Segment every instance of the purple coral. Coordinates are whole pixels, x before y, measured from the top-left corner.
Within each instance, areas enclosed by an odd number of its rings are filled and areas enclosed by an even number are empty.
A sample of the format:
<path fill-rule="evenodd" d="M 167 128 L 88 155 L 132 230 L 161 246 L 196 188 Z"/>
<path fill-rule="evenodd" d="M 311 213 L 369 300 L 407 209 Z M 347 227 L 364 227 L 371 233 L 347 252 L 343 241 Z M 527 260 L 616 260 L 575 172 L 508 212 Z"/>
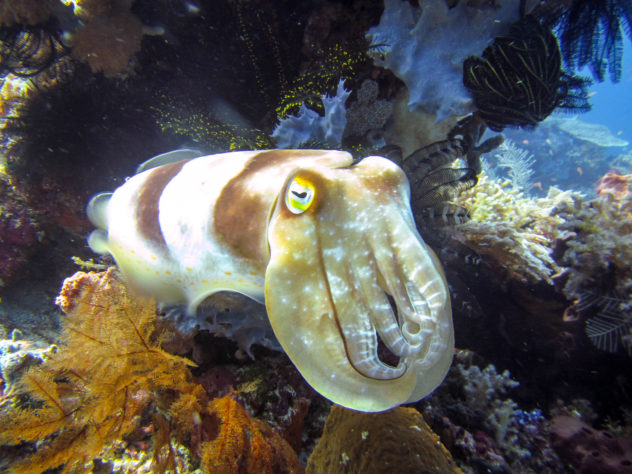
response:
<path fill-rule="evenodd" d="M 10 186 L 2 181 L 0 185 L 0 222 L 0 266 L 0 286 L 5 286 L 13 280 L 37 248 L 39 237 L 38 227 L 30 211 L 23 202 L 16 198 L 10 190 Z"/>
<path fill-rule="evenodd" d="M 553 447 L 562 459 L 573 466 L 578 474 L 598 472 L 605 474 L 632 473 L 632 435 L 617 439 L 609 432 L 596 430 L 577 418 L 567 415 L 559 415 L 552 420 L 551 431 Z"/>

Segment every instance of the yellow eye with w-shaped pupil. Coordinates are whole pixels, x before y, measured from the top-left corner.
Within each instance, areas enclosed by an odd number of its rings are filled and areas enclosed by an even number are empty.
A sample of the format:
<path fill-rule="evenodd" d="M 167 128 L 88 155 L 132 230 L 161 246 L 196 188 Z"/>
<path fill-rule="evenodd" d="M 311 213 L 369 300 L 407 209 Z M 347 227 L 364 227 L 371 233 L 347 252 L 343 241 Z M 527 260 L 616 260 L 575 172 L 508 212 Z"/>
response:
<path fill-rule="evenodd" d="M 293 214 L 300 214 L 306 211 L 311 205 L 314 199 L 315 189 L 312 183 L 297 176 L 292 181 L 288 187 L 285 199 L 286 206 Z"/>

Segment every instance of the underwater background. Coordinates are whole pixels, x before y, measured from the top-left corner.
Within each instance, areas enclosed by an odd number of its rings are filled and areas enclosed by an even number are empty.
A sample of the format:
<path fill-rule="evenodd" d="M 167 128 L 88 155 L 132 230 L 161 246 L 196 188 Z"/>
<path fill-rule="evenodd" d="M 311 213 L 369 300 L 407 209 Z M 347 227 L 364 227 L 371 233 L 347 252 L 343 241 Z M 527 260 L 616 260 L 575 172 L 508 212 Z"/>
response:
<path fill-rule="evenodd" d="M 0 0 L 0 472 L 552 472 L 632 473 L 632 128 L 632 0 L 307 0 Z M 235 293 L 221 292 L 207 299 L 192 321 L 181 308 L 166 308 L 135 292 L 115 269 L 114 259 L 94 254 L 85 242 L 93 227 L 84 210 L 92 195 L 120 187 L 148 158 L 184 147 L 204 154 L 277 148 L 345 150 L 357 161 L 374 154 L 397 162 L 410 181 L 412 210 L 418 231 L 442 265 L 450 293 L 456 348 L 450 372 L 436 390 L 420 401 L 379 413 L 363 413 L 336 406 L 313 389 L 272 338 L 264 306 Z M 393 357 L 381 343 L 380 358 Z"/>

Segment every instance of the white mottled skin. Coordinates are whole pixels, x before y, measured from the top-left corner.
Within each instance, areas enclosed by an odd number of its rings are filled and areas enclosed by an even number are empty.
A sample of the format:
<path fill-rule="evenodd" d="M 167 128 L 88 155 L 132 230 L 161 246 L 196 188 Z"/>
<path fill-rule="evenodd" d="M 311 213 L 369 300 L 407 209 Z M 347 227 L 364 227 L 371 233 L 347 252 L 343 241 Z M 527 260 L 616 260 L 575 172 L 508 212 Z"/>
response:
<path fill-rule="evenodd" d="M 159 202 L 159 220 L 161 229 L 169 251 L 168 257 L 139 234 L 135 215 L 131 211 L 130 203 L 134 201 L 144 183 L 150 175 L 151 170 L 132 177 L 113 194 L 108 206 L 108 250 L 115 258 L 124 276 L 167 303 L 186 303 L 192 312 L 205 297 L 218 291 L 227 290 L 236 291 L 263 302 L 264 278 L 247 261 L 237 258 L 225 244 L 212 236 L 205 235 L 209 215 L 213 216 L 214 204 L 226 182 L 240 172 L 247 160 L 251 158 L 253 152 L 237 152 L 229 154 L 202 157 L 189 161 L 164 189 Z"/>
<path fill-rule="evenodd" d="M 346 152 L 300 151 L 267 152 L 264 162 L 258 152 L 241 152 L 203 157 L 189 161 L 165 186 L 159 199 L 159 223 L 167 251 L 141 235 L 134 206 L 152 175 L 151 169 L 127 180 L 106 203 L 107 236 L 101 229 L 90 239 L 94 249 L 111 252 L 127 280 L 165 302 L 186 303 L 192 312 L 206 296 L 221 290 L 237 291 L 259 300 L 264 292 L 269 319 L 279 342 L 307 381 L 324 396 L 341 405 L 361 411 L 382 411 L 402 403 L 415 401 L 431 392 L 442 380 L 450 365 L 454 346 L 450 304 L 446 281 L 437 259 L 418 234 L 410 211 L 408 183 L 401 169 L 382 157 L 369 157 L 354 165 Z M 258 262 L 244 257 L 222 238 L 211 233 L 215 207 L 228 181 L 244 179 L 245 198 L 258 199 L 268 205 L 266 215 L 250 216 L 246 205 L 239 219 L 264 219 L 262 235 L 252 235 L 266 250 Z M 296 176 L 314 185 L 314 202 L 304 213 L 294 214 L 287 209 L 285 195 Z M 377 355 L 377 334 L 400 360 L 396 368 L 381 361 Z M 259 156 L 255 172 L 241 174 Z M 387 293 L 396 301 L 397 315 L 391 308 Z M 270 166 L 260 166 L 270 159 Z"/>

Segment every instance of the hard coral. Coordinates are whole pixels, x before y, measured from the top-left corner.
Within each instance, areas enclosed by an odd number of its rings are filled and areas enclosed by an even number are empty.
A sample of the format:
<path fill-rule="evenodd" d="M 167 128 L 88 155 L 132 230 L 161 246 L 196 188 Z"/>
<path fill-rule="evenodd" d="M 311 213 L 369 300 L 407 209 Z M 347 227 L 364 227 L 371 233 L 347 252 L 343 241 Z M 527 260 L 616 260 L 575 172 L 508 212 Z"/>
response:
<path fill-rule="evenodd" d="M 632 174 L 622 175 L 617 169 L 609 171 L 599 179 L 596 185 L 598 196 L 604 196 L 607 194 L 612 194 L 617 198 L 624 198 L 632 194 Z"/>
<path fill-rule="evenodd" d="M 442 385 L 429 397 L 422 402 L 424 416 L 461 465 L 479 468 L 474 472 L 562 472 L 561 463 L 550 447 L 546 421 L 538 409 L 528 412 L 521 410 L 516 402 L 507 396 L 507 392 L 520 384 L 511 379 L 508 371 L 499 373 L 492 364 L 482 369 L 472 362 L 476 355 L 468 351 L 458 351 L 455 356 L 455 362 Z"/>
<path fill-rule="evenodd" d="M 322 437 L 307 464 L 306 472 L 314 474 L 321 473 L 357 473 L 368 474 L 388 472 L 393 469 L 401 474 L 448 473 L 462 473 L 449 453 L 429 427 L 420 413 L 412 408 L 398 407 L 383 413 L 366 413 L 356 412 L 333 404 L 327 419 Z"/>

